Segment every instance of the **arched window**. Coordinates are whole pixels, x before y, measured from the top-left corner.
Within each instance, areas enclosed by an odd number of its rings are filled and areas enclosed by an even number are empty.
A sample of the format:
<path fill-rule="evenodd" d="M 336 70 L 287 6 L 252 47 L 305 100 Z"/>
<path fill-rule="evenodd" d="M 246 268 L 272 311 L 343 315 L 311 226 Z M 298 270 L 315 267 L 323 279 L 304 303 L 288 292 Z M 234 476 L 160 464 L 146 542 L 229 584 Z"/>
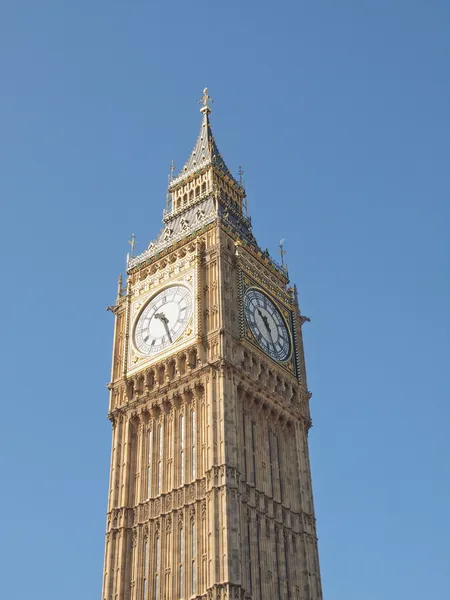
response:
<path fill-rule="evenodd" d="M 242 414 L 243 430 L 243 465 L 244 481 L 247 481 L 247 444 L 246 427 L 247 423 L 246 414 L 244 413 Z"/>
<path fill-rule="evenodd" d="M 274 494 L 274 461 L 272 443 L 272 432 L 270 429 L 266 429 L 265 432 L 268 444 L 268 451 L 270 479 L 270 494 L 273 498 Z"/>
<path fill-rule="evenodd" d="M 169 379 L 173 379 L 175 375 L 175 367 L 176 367 L 174 358 L 170 362 L 169 360 L 168 369 L 168 373 Z"/>
<path fill-rule="evenodd" d="M 179 372 L 181 376 L 185 374 L 186 370 L 186 355 L 184 354 L 179 357 L 178 368 Z"/>
<path fill-rule="evenodd" d="M 192 437 L 191 442 L 191 452 L 192 474 L 192 480 L 195 480 L 196 476 L 196 414 L 195 410 L 191 410 L 191 433 Z"/>
<path fill-rule="evenodd" d="M 160 538 L 158 534 L 155 540 L 155 581 L 154 585 L 155 595 L 155 600 L 159 600 L 159 582 L 160 560 Z"/>
<path fill-rule="evenodd" d="M 164 385 L 165 381 L 165 366 L 163 365 L 161 365 L 158 370 L 158 382 L 160 385 Z"/>
<path fill-rule="evenodd" d="M 148 571 L 148 538 L 145 538 L 144 543 L 144 558 L 143 571 L 144 575 L 143 582 L 143 600 L 148 600 L 148 581 L 147 577 Z"/>
<path fill-rule="evenodd" d="M 183 597 L 183 569 L 184 547 L 184 534 L 183 527 L 180 527 L 179 532 L 179 596 L 181 600 Z"/>
<path fill-rule="evenodd" d="M 252 567 L 251 536 L 251 522 L 250 515 L 248 515 L 247 524 L 247 550 L 249 565 L 249 576 L 250 594 L 253 594 L 253 584 Z"/>
<path fill-rule="evenodd" d="M 151 469 L 152 465 L 152 460 L 153 438 L 153 431 L 154 430 L 150 429 L 148 437 L 148 442 L 147 465 L 147 498 L 150 498 L 151 492 L 151 477 L 152 473 Z"/>
<path fill-rule="evenodd" d="M 277 530 L 275 528 L 275 548 L 274 565 L 274 569 L 276 581 L 276 588 L 277 594 L 276 596 L 277 600 L 281 600 L 281 592 L 280 571 L 279 548 L 278 544 L 279 542 L 279 538 Z"/>
<path fill-rule="evenodd" d="M 192 521 L 191 528 L 191 558 L 192 562 L 191 567 L 192 594 L 196 594 L 196 532 L 195 521 Z"/>
<path fill-rule="evenodd" d="M 184 485 L 184 464 L 185 458 L 184 453 L 185 439 L 184 416 L 185 415 L 181 415 L 180 418 L 180 485 Z"/>
<path fill-rule="evenodd" d="M 149 372 L 148 377 L 148 386 L 150 390 L 154 388 L 155 382 L 155 374 L 153 370 Z"/>
<path fill-rule="evenodd" d="M 260 595 L 260 598 L 262 598 L 262 584 L 261 561 L 261 529 L 260 520 L 257 516 L 257 525 L 256 529 L 257 539 L 257 556 L 258 574 L 258 578 L 257 578 Z"/>
<path fill-rule="evenodd" d="M 163 446 L 163 429 L 161 424 L 158 428 L 159 446 L 158 469 L 158 494 L 161 494 L 162 488 L 162 468 Z"/>
<path fill-rule="evenodd" d="M 251 420 L 251 456 L 252 478 L 252 483 L 256 486 L 257 485 L 256 466 L 255 445 L 256 439 L 256 422 L 253 420 Z"/>

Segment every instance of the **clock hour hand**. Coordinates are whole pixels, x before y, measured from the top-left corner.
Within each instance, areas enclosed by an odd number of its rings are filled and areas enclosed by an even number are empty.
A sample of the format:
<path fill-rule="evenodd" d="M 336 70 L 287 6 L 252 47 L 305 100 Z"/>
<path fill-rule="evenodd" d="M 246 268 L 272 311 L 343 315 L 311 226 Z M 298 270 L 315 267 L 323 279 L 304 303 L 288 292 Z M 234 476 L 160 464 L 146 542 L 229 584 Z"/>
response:
<path fill-rule="evenodd" d="M 159 312 L 161 313 L 155 313 L 155 318 L 159 319 L 163 324 L 170 342 L 171 343 L 172 343 L 172 339 L 168 325 L 168 319 L 163 312 Z"/>
<path fill-rule="evenodd" d="M 274 346 L 274 342 L 271 329 L 268 321 L 267 316 L 263 315 L 259 308 L 257 310 L 269 334 L 272 343 Z"/>
<path fill-rule="evenodd" d="M 271 330 L 269 325 L 268 320 L 266 316 L 262 314 L 261 310 L 258 308 L 257 310 L 259 315 L 264 323 L 265 326 L 268 332 L 271 333 Z"/>

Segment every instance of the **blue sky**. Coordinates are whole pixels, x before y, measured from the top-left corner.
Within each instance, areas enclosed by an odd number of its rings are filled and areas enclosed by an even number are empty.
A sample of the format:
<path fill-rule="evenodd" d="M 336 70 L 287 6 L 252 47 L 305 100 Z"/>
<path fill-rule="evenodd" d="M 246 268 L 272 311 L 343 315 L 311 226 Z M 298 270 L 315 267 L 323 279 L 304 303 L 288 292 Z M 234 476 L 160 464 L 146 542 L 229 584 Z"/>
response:
<path fill-rule="evenodd" d="M 408 0 L 293 2 L 161 3 L 90 0 L 67 2 L 25 0 L 0 4 L 0 149 L 1 247 L 4 260 L 4 288 L 1 297 L 2 418 L 0 422 L 2 492 L 1 497 L 0 596 L 12 600 L 100 600 L 111 427 L 106 419 L 113 318 L 104 308 L 114 302 L 117 277 L 124 268 L 129 236 L 134 232 L 142 251 L 159 230 L 170 160 L 181 168 L 195 141 L 200 122 L 197 102 L 206 84 L 214 100 L 212 124 L 221 151 L 234 173 L 243 164 L 254 231 L 261 245 L 275 255 L 280 238 L 285 238 L 291 278 L 298 285 L 302 310 L 312 321 L 304 329 L 313 422 L 310 441 L 324 595 L 327 600 L 418 600 L 449 597 L 450 580 L 449 374 L 450 10 L 449 2 Z"/>

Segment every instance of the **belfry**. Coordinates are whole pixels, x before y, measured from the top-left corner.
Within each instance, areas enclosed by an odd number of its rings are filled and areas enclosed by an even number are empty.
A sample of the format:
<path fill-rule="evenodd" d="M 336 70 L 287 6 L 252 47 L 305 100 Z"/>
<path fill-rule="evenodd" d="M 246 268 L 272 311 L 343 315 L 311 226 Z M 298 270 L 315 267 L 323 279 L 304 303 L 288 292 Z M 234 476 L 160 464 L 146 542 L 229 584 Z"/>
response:
<path fill-rule="evenodd" d="M 102 600 L 321 600 L 322 596 L 308 449 L 308 433 L 311 423 L 302 338 L 303 317 L 299 309 L 296 287 L 290 287 L 287 269 L 261 250 L 253 234 L 242 177 L 235 180 L 218 149 L 210 125 L 211 101 L 206 88 L 201 101 L 202 122 L 196 143 L 181 173 L 170 175 L 162 230 L 143 253 L 128 258 L 126 286 L 119 278 L 116 303 L 111 307 L 115 320 L 109 413 L 113 431 Z"/>

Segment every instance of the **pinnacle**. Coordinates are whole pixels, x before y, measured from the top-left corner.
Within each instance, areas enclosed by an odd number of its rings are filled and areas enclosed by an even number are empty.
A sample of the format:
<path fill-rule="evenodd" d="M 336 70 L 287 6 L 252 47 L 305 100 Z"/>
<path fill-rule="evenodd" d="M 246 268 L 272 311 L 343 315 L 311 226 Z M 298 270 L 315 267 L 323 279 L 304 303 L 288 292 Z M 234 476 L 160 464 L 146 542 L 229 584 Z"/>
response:
<path fill-rule="evenodd" d="M 191 154 L 180 173 L 173 179 L 172 183 L 179 183 L 194 172 L 199 171 L 208 166 L 213 165 L 225 174 L 234 179 L 223 158 L 220 153 L 212 131 L 209 116 L 211 112 L 209 104 L 212 100 L 208 94 L 207 88 L 205 88 L 202 98 L 199 103 L 203 104 L 200 110 L 203 116 L 199 134 Z"/>

